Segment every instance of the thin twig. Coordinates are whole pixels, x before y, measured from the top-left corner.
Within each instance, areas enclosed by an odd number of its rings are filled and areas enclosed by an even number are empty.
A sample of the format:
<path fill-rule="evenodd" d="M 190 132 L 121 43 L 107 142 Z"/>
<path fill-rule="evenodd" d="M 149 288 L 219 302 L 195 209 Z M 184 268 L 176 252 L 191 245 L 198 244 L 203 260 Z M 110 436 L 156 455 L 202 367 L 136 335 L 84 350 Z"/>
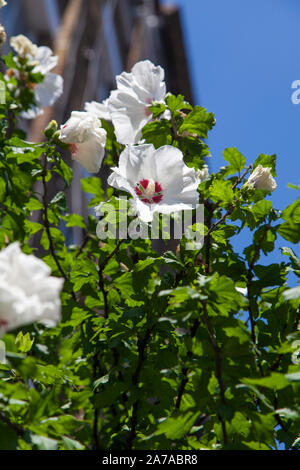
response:
<path fill-rule="evenodd" d="M 247 295 L 249 304 L 248 309 L 251 328 L 251 336 L 254 346 L 256 346 L 257 341 L 255 333 L 255 323 L 251 302 L 252 295 L 251 294 L 251 285 L 253 277 L 253 270 L 254 266 L 260 255 L 260 251 L 265 237 L 267 232 L 270 228 L 270 224 L 266 224 L 264 230 L 263 234 L 256 247 L 252 260 L 249 264 L 249 267 L 247 273 Z"/>
<path fill-rule="evenodd" d="M 98 284 L 103 296 L 104 302 L 104 315 L 105 319 L 107 319 L 109 314 L 109 308 L 108 301 L 107 292 L 105 288 L 103 271 L 110 260 L 117 252 L 119 250 L 121 243 L 125 240 L 121 239 L 120 239 L 117 244 L 113 251 L 109 254 L 103 262 L 98 264 L 99 269 L 98 270 L 98 275 L 99 279 Z M 99 260 L 100 262 L 100 257 Z"/>
<path fill-rule="evenodd" d="M 99 438 L 98 433 L 98 423 L 99 411 L 96 405 L 95 406 L 94 410 L 93 425 L 93 446 L 94 450 L 100 450 Z M 96 352 L 93 357 L 93 380 L 94 382 L 97 378 L 98 367 L 99 365 L 98 356 Z"/>
<path fill-rule="evenodd" d="M 187 377 L 189 370 L 187 367 L 182 367 L 181 371 L 182 379 L 178 389 L 176 401 L 175 406 L 176 409 L 179 410 L 181 402 L 185 389 L 186 386 L 188 382 L 188 377 Z M 190 333 L 190 337 L 193 338 L 195 337 L 199 324 L 199 319 L 195 319 L 192 326 Z M 188 351 L 187 354 L 189 360 L 192 356 L 192 351 Z"/>
<path fill-rule="evenodd" d="M 152 325 L 152 327 L 147 328 L 144 338 L 142 340 L 138 340 L 137 347 L 138 345 L 138 352 L 139 356 L 137 365 L 134 373 L 132 377 L 132 382 L 134 386 L 137 386 L 139 377 L 143 364 L 145 360 L 145 352 L 147 344 L 150 338 L 155 325 Z M 132 450 L 134 440 L 136 436 L 136 430 L 138 419 L 137 413 L 139 404 L 139 399 L 137 399 L 133 405 L 132 414 L 130 422 L 130 430 L 128 435 L 126 449 L 128 450 Z"/>
<path fill-rule="evenodd" d="M 44 162 L 42 174 L 43 194 L 42 198 L 43 204 L 43 219 L 47 236 L 49 243 L 49 248 L 52 256 L 55 262 L 57 267 L 65 281 L 70 281 L 67 275 L 63 269 L 57 256 L 55 252 L 55 248 L 51 234 L 50 225 L 48 217 L 48 212 L 47 189 L 47 184 L 46 180 L 47 168 L 47 155 L 44 155 Z M 71 293 L 73 300 L 77 300 L 74 292 L 72 291 Z"/>
<path fill-rule="evenodd" d="M 208 244 L 210 247 L 210 235 L 216 228 L 219 224 L 225 221 L 227 217 L 231 215 L 235 207 L 234 208 L 234 203 L 233 203 L 228 206 L 227 210 L 223 215 L 223 216 L 210 226 L 208 232 L 205 234 L 204 239 L 204 244 L 206 247 L 206 259 L 207 257 L 207 253 L 209 253 L 209 249 L 207 250 Z M 241 176 L 235 182 L 232 187 L 233 191 L 237 186 L 244 179 L 248 172 L 252 167 L 252 165 L 249 165 L 245 170 Z M 206 206 L 210 209 L 210 221 L 211 221 L 213 213 L 214 210 L 218 207 L 217 205 L 213 205 L 209 206 L 208 201 L 205 202 L 207 202 Z M 202 247 L 197 254 L 198 257 L 198 255 L 202 249 Z"/>
<path fill-rule="evenodd" d="M 215 369 L 216 377 L 218 381 L 220 393 L 220 398 L 223 405 L 226 405 L 225 394 L 225 387 L 222 375 L 222 363 L 221 350 L 218 345 L 217 342 L 214 330 L 207 313 L 206 304 L 204 300 L 203 305 L 203 313 L 202 317 L 204 323 L 207 327 L 213 348 L 215 356 L 215 365 L 216 365 Z M 228 441 L 226 428 L 226 424 L 221 415 L 218 414 L 219 421 L 221 422 L 224 444 L 226 445 Z"/>
<path fill-rule="evenodd" d="M 243 173 L 236 181 L 233 185 L 232 188 L 233 191 L 241 181 L 242 183 L 242 181 L 245 177 L 250 169 L 252 169 L 252 165 L 248 165 L 250 166 L 246 167 L 244 172 Z"/>
<path fill-rule="evenodd" d="M 11 422 L 3 412 L 0 412 L 0 420 L 3 422 L 8 426 L 15 431 L 16 434 L 20 437 L 24 437 L 25 433 L 25 430 L 18 425 L 14 423 Z"/>

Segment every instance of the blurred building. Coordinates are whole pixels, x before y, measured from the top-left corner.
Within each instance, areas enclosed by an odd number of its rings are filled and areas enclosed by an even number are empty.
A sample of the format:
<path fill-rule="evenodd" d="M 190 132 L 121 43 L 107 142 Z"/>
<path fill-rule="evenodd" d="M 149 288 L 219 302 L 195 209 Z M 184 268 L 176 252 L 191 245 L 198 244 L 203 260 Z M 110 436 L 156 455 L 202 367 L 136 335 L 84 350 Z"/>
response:
<path fill-rule="evenodd" d="M 7 6 L 1 9 L 0 17 L 9 37 L 18 34 L 24 34 L 39 45 L 49 45 L 59 57 L 58 66 L 52 71 L 64 76 L 64 94 L 53 107 L 46 108 L 43 114 L 30 123 L 29 133 L 30 139 L 38 141 L 42 138 L 41 131 L 51 119 L 55 119 L 60 123 L 64 122 L 69 116 L 72 110 L 82 110 L 85 102 L 93 100 L 101 101 L 109 95 L 110 90 L 115 88 L 115 76 L 125 70 L 129 71 L 136 62 L 147 58 L 156 64 L 164 67 L 166 75 L 167 89 L 175 94 L 182 93 L 189 102 L 193 101 L 179 9 L 174 6 L 160 5 L 158 0 L 8 0 Z M 86 202 L 81 199 L 85 196 L 77 189 L 84 171 L 77 163 L 73 161 L 74 179 L 70 196 L 71 212 L 85 214 Z M 3 48 L 4 53 L 9 52 L 9 40 Z M 53 187 L 53 192 L 60 188 Z"/>

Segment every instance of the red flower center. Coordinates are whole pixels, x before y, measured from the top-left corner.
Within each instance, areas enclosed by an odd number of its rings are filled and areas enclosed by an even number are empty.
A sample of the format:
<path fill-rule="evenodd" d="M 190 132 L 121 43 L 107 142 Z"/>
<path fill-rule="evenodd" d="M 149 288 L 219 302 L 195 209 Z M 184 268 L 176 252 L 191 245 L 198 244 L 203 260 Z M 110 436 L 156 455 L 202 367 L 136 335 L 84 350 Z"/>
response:
<path fill-rule="evenodd" d="M 134 188 L 135 192 L 143 202 L 150 204 L 155 203 L 160 203 L 163 198 L 163 196 L 162 191 L 163 193 L 162 186 L 157 182 L 150 181 L 147 179 L 143 179 L 138 182 Z"/>

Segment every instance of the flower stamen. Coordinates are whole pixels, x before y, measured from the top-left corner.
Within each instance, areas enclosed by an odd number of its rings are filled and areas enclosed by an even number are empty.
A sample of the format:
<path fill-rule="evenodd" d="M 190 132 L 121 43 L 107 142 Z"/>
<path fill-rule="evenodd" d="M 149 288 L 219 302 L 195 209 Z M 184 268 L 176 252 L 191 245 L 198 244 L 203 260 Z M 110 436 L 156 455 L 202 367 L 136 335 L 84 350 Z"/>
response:
<path fill-rule="evenodd" d="M 138 182 L 134 188 L 135 192 L 139 197 L 141 201 L 149 204 L 156 203 L 160 203 L 163 198 L 162 190 L 162 186 L 157 182 L 154 182 L 147 179 L 143 179 Z"/>

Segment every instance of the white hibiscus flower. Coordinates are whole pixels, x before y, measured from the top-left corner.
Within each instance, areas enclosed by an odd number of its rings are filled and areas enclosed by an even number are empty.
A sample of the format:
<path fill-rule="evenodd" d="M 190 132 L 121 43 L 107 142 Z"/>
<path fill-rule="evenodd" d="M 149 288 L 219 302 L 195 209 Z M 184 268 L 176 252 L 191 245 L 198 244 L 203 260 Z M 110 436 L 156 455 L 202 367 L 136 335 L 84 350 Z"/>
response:
<path fill-rule="evenodd" d="M 183 160 L 183 155 L 180 150 L 168 145 L 161 147 L 156 150 L 152 144 L 146 144 L 135 146 L 128 146 L 121 154 L 119 160 L 119 167 L 113 168 L 113 172 L 108 179 L 108 184 L 118 189 L 129 192 L 133 197 L 131 204 L 140 219 L 145 222 L 152 221 L 154 212 L 168 214 L 178 211 L 194 208 L 198 202 L 199 197 L 197 191 L 199 180 L 196 176 L 194 168 L 187 167 Z"/>
<path fill-rule="evenodd" d="M 65 143 L 70 144 L 70 150 L 73 158 L 85 168 L 88 172 L 98 172 L 105 154 L 106 132 L 101 126 L 99 119 L 95 115 L 85 112 L 72 111 L 70 119 L 65 124 L 61 126 L 59 137 L 60 140 Z"/>
<path fill-rule="evenodd" d="M 100 118 L 112 121 L 118 142 L 122 144 L 132 144 L 136 143 L 140 140 L 142 133 L 142 129 L 152 118 L 152 114 L 149 107 L 153 101 L 159 102 L 163 102 L 166 94 L 166 86 L 164 80 L 164 70 L 159 66 L 155 66 L 149 59 L 135 64 L 130 73 L 124 72 L 116 77 L 117 89 L 112 91 L 109 98 L 101 103 L 91 102 L 85 104 L 85 110 L 96 114 Z"/>
<path fill-rule="evenodd" d="M 267 167 L 263 167 L 262 165 L 258 165 L 253 171 L 247 181 L 246 184 L 251 186 L 256 189 L 259 189 L 271 192 L 275 190 L 277 186 L 275 179 L 272 177 L 271 172 L 271 168 Z"/>
<path fill-rule="evenodd" d="M 16 242 L 11 244 L 0 252 L 0 333 L 2 334 L 21 326 L 35 322 L 40 322 L 50 327 L 56 325 L 61 316 L 60 312 L 61 308 L 60 295 L 64 280 L 60 278 L 50 276 L 51 271 L 48 265 L 38 258 L 32 255 L 26 255 L 21 251 L 19 243 Z"/>
<path fill-rule="evenodd" d="M 29 110 L 21 112 L 21 116 L 27 119 L 31 119 L 42 113 L 42 107 L 50 106 L 63 94 L 63 79 L 60 75 L 50 72 L 51 69 L 57 65 L 58 58 L 57 56 L 53 56 L 52 51 L 49 47 L 43 46 L 39 47 L 32 43 L 26 36 L 20 35 L 11 38 L 10 43 L 13 48 L 19 57 L 28 59 L 28 64 L 33 66 L 32 73 L 41 73 L 44 77 L 42 82 L 35 84 L 28 84 L 32 87 L 34 95 L 35 106 L 31 106 Z M 19 71 L 15 71 L 15 74 L 18 75 Z"/>

